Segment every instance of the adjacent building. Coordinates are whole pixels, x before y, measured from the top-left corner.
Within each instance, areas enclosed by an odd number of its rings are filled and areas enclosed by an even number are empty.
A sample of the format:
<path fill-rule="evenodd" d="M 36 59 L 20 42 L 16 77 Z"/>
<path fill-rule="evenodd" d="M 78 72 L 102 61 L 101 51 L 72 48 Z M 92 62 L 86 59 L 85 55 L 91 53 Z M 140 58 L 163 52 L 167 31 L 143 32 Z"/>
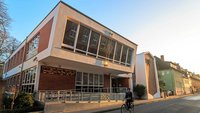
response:
<path fill-rule="evenodd" d="M 144 53 L 137 54 L 136 61 L 136 84 L 141 84 L 145 86 L 146 86 L 146 94 L 144 98 L 149 99 L 160 98 L 160 93 L 159 82 L 157 72 L 156 62 L 153 55 L 149 52 L 142 52 Z"/>
<path fill-rule="evenodd" d="M 164 82 L 165 86 L 165 90 L 173 92 L 172 93 L 172 94 L 177 95 L 181 95 L 191 93 L 190 86 L 191 88 L 190 84 L 187 74 L 180 66 L 179 64 L 171 62 L 165 61 L 164 60 L 164 56 L 161 56 L 161 58 L 156 57 L 155 56 L 156 60 L 158 71 L 159 80 L 163 82 Z"/>
<path fill-rule="evenodd" d="M 35 91 L 46 90 L 61 90 L 78 89 L 86 91 L 95 91 L 101 88 L 109 88 L 130 87 L 132 90 L 133 84 L 132 75 L 134 71 L 136 60 L 136 55 L 137 45 L 126 38 L 117 33 L 91 18 L 71 7 L 64 2 L 60 1 L 55 7 L 39 24 L 27 37 L 5 62 L 3 77 L 6 81 L 7 88 L 15 86 L 17 89 L 31 93 Z"/>

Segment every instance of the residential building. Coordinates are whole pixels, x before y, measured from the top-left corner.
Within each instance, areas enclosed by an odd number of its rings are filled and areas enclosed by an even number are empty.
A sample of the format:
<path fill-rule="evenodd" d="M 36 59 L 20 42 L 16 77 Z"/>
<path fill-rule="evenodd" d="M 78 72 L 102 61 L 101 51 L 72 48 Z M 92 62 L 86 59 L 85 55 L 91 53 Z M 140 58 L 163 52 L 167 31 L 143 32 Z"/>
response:
<path fill-rule="evenodd" d="M 7 59 L 5 63 L 3 76 L 6 81 L 6 86 L 9 87 L 16 86 L 20 90 L 31 93 L 35 91 L 46 90 L 62 90 L 77 89 L 90 92 L 94 92 L 99 89 L 108 88 L 128 87 L 133 88 L 133 81 L 132 76 L 135 66 L 137 45 L 126 38 L 117 33 L 91 18 L 73 8 L 65 3 L 60 1 L 53 9 L 26 38 L 12 55 Z"/>
<path fill-rule="evenodd" d="M 171 62 L 165 61 L 164 60 L 164 56 L 160 57 L 162 58 L 154 57 L 156 58 L 156 62 L 158 70 L 159 81 L 161 81 L 165 83 L 165 90 L 169 91 L 173 91 L 171 92 L 176 95 L 181 95 L 185 94 L 184 85 L 184 79 L 186 75 L 186 74 L 181 68 L 179 65 L 179 64 Z M 188 84 L 189 84 L 187 80 L 185 78 L 185 82 Z M 188 87 L 186 84 L 186 88 Z"/>
<path fill-rule="evenodd" d="M 193 74 L 194 75 L 190 76 L 190 79 L 193 93 L 196 92 L 200 92 L 200 76 Z"/>
<path fill-rule="evenodd" d="M 144 98 L 149 99 L 160 98 L 160 93 L 159 82 L 157 72 L 156 62 L 153 55 L 149 52 L 142 52 L 144 53 L 137 54 L 136 61 L 136 84 L 141 84 L 145 86 L 146 88 L 146 94 Z"/>

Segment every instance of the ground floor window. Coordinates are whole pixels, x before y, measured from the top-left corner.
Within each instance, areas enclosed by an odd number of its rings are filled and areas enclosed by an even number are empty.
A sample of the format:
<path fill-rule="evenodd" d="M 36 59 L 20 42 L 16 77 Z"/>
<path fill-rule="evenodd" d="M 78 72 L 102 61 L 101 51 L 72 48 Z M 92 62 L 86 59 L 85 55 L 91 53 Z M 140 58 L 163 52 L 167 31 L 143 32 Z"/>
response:
<path fill-rule="evenodd" d="M 88 73 L 84 72 L 77 72 L 76 75 L 76 83 L 75 81 L 76 85 L 76 89 L 82 91 L 89 92 L 87 91 L 91 92 L 95 92 L 99 90 L 101 88 L 103 88 L 104 76 L 101 74 Z"/>
<path fill-rule="evenodd" d="M 34 84 L 32 85 L 22 85 L 22 91 L 25 92 L 29 93 L 33 93 L 34 89 Z"/>
<path fill-rule="evenodd" d="M 35 80 L 36 74 L 36 67 L 31 67 L 33 68 L 30 68 L 24 71 L 24 73 L 22 77 L 22 91 L 24 92 L 33 93 L 34 89 Z"/>

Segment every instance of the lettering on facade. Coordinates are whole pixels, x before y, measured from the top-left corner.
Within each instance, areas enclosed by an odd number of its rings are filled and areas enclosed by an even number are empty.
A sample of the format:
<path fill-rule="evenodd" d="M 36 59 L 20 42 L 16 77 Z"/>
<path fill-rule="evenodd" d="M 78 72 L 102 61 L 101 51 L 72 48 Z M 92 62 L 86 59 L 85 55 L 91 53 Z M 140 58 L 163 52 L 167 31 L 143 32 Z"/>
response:
<path fill-rule="evenodd" d="M 75 75 L 76 71 L 75 70 L 71 70 L 67 69 L 59 68 L 47 66 L 41 66 L 41 73 L 45 73 L 53 75 L 60 75 L 71 76 Z"/>

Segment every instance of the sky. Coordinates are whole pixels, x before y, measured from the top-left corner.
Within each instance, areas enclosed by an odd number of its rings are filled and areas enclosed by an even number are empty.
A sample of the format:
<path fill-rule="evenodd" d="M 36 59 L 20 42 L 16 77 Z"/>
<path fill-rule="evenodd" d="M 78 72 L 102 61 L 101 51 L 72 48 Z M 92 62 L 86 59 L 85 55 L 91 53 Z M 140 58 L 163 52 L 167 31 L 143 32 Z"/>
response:
<path fill-rule="evenodd" d="M 200 54 L 198 48 L 200 41 L 200 0 L 62 0 L 66 3 L 99 22 L 130 40 L 138 45 L 137 52 L 138 53 L 149 51 L 154 55 L 160 57 L 160 55 L 164 55 L 166 61 L 170 61 L 178 63 L 184 68 L 196 73 L 200 74 Z M 39 23 L 53 8 L 60 0 L 21 0 L 21 2 L 18 0 L 5 0 L 8 9 L 8 13 L 12 19 L 9 29 L 10 35 L 16 38 L 20 41 L 23 41 Z"/>

